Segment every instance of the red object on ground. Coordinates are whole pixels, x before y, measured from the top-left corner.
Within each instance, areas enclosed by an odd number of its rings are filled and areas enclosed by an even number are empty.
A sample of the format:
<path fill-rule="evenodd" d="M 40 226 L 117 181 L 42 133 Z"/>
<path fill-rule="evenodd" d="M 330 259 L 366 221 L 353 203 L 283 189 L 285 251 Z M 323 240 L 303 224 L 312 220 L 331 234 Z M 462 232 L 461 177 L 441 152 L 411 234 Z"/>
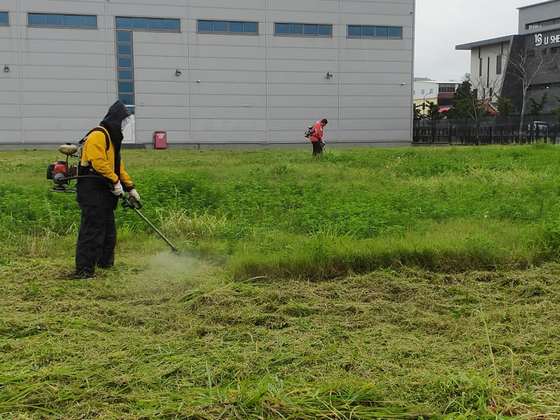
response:
<path fill-rule="evenodd" d="M 168 147 L 167 136 L 167 132 L 163 131 L 155 131 L 153 135 L 153 143 L 154 149 L 158 150 L 167 149 Z"/>

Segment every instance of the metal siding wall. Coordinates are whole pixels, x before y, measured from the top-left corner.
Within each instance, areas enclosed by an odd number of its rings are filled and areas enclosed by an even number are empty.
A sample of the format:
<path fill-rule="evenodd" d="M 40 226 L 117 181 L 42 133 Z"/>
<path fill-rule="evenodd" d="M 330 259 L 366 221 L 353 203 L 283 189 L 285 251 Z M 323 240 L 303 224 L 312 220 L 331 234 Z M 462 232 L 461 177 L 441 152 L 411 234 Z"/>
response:
<path fill-rule="evenodd" d="M 191 1 L 191 14 L 188 25 L 190 52 L 189 56 L 191 96 L 191 137 L 194 142 L 217 143 L 261 143 L 266 141 L 266 129 L 267 121 L 266 58 L 265 17 L 264 6 L 266 1 L 244 0 L 236 2 L 234 9 L 228 0 L 214 1 Z M 259 21 L 259 35 L 217 35 L 196 33 L 196 21 L 204 18 L 226 20 Z"/>
<path fill-rule="evenodd" d="M 20 0 L 14 7 L 8 7 L 13 25 L 13 40 L 17 49 L 18 101 L 20 122 L 18 142 L 26 144 L 54 143 L 78 140 L 88 128 L 97 123 L 107 107 L 108 99 L 115 97 L 114 89 L 108 81 L 115 78 L 108 69 L 114 65 L 112 40 L 107 40 L 107 31 L 104 31 L 104 2 L 98 1 L 85 3 L 81 2 L 57 1 Z M 99 30 L 27 28 L 27 12 L 93 14 L 98 15 Z M 13 143 L 14 138 L 8 139 L 1 135 L 0 142 Z"/>
<path fill-rule="evenodd" d="M 555 18 L 560 18 L 560 1 L 559 1 L 538 5 L 533 7 L 525 8 L 519 10 L 519 34 L 523 34 L 543 32 L 560 28 L 560 25 L 553 25 L 533 30 L 526 29 L 526 24 L 549 20 Z"/>
<path fill-rule="evenodd" d="M 11 12 L 9 17 L 10 21 L 10 26 L 6 27 L 0 27 L 0 139 L 0 144 L 4 144 L 21 143 L 21 118 L 19 86 L 20 82 L 19 56 L 18 49 L 19 28 L 16 21 L 17 0 L 7 0 L 2 3 L 1 10 Z M 5 65 L 9 66 L 10 72 L 6 74 L 3 70 Z"/>
<path fill-rule="evenodd" d="M 75 140 L 97 123 L 116 96 L 114 15 L 182 18 L 182 33 L 134 33 L 137 120 L 137 143 L 149 143 L 153 131 L 167 129 L 171 143 L 303 143 L 302 133 L 307 125 L 322 117 L 329 118 L 328 140 L 342 142 L 378 142 L 409 143 L 411 135 L 411 96 L 413 57 L 413 0 L 236 0 L 234 7 L 231 0 L 169 0 L 155 6 L 152 0 L 87 1 L 67 0 L 7 0 L 13 26 L 0 29 L 0 63 L 14 63 L 11 73 L 0 73 L 0 143 L 16 142 L 39 143 Z M 85 13 L 98 15 L 99 30 L 26 28 L 27 11 L 38 12 Z M 196 19 L 251 20 L 259 22 L 259 36 L 196 34 Z M 334 23 L 333 39 L 274 37 L 274 22 Z M 346 24 L 403 25 L 404 40 L 359 40 L 346 38 Z M 334 73 L 333 80 L 325 79 L 326 72 Z M 175 69 L 181 70 L 182 76 L 175 76 Z"/>

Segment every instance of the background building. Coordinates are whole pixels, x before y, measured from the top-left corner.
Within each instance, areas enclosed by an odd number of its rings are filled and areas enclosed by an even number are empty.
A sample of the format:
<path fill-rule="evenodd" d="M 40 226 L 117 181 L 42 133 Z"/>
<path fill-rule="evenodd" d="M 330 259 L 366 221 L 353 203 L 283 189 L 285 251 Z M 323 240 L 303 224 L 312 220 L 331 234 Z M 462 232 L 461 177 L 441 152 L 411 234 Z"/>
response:
<path fill-rule="evenodd" d="M 478 90 L 479 98 L 494 103 L 501 96 L 507 67 L 514 36 L 505 36 L 466 44 L 458 45 L 456 50 L 466 50 L 471 51 L 471 65 L 470 78 L 473 88 Z"/>
<path fill-rule="evenodd" d="M 560 14 L 559 10 L 560 4 L 559 0 L 550 0 L 548 1 L 540 2 L 527 6 L 519 8 L 519 34 L 523 35 L 528 34 L 532 34 L 544 31 L 560 29 Z"/>
<path fill-rule="evenodd" d="M 477 89 L 479 97 L 495 103 L 500 96 L 511 99 L 516 111 L 520 111 L 523 99 L 520 73 L 526 73 L 530 85 L 526 99 L 526 104 L 533 100 L 539 103 L 543 101 L 542 114 L 550 113 L 560 108 L 560 47 L 560 0 L 550 0 L 519 8 L 519 34 L 459 45 L 455 49 L 471 51 L 471 79 L 473 88 Z"/>
<path fill-rule="evenodd" d="M 413 92 L 414 104 L 422 115 L 427 115 L 431 103 L 437 106 L 439 112 L 443 113 L 447 112 L 451 108 L 454 95 L 458 85 L 458 83 L 454 81 L 436 81 L 426 78 L 414 78 L 414 90 Z"/>
<path fill-rule="evenodd" d="M 140 0 L 65 0 L 3 0 L 0 4 L 0 144 L 36 144 L 75 141 L 100 120 L 109 105 L 119 96 L 135 112 L 135 130 L 129 134 L 129 140 L 140 144 L 150 143 L 153 131 L 166 130 L 171 143 L 198 144 L 302 144 L 304 130 L 314 119 L 329 118 L 329 140 L 344 143 L 409 144 L 412 133 L 412 115 L 411 111 L 414 33 L 414 0 L 391 2 L 384 0 L 235 0 L 167 0 L 163 2 Z"/>

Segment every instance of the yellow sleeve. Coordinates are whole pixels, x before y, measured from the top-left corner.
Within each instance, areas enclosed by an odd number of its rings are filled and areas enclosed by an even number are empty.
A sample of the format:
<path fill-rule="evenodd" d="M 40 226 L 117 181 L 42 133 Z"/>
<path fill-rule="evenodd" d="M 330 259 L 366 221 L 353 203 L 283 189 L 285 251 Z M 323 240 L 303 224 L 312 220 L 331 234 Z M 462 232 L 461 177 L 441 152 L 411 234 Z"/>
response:
<path fill-rule="evenodd" d="M 117 183 L 119 179 L 112 165 L 107 156 L 106 145 L 106 141 L 104 133 L 96 131 L 90 134 L 84 146 L 84 156 L 91 164 L 93 168 L 97 173 L 110 180 L 113 184 Z"/>
<path fill-rule="evenodd" d="M 121 159 L 120 172 L 120 179 L 127 189 L 130 190 L 134 188 L 134 184 L 131 178 L 125 169 L 125 166 Z"/>

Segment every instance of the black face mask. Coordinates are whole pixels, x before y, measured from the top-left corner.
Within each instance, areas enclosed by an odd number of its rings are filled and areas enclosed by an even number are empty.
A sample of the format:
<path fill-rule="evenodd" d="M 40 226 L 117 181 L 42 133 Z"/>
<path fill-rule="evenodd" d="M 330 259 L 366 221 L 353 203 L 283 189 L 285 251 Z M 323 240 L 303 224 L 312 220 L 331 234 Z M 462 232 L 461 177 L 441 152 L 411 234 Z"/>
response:
<path fill-rule="evenodd" d="M 130 116 L 130 113 L 121 101 L 116 101 L 109 109 L 107 114 L 99 125 L 103 127 L 109 132 L 110 138 L 115 150 L 115 173 L 120 176 L 121 149 L 123 138 L 122 127 L 122 121 Z"/>

